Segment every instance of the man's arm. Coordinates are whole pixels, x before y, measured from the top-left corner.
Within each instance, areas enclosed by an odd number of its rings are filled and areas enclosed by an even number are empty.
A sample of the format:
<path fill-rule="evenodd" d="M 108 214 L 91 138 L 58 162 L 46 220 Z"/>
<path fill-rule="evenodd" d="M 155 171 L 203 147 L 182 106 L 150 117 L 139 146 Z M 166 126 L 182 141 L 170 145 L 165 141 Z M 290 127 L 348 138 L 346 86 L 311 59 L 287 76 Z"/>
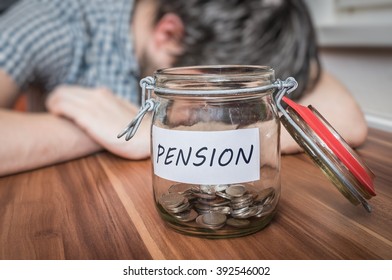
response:
<path fill-rule="evenodd" d="M 18 88 L 14 81 L 1 69 L 0 70 L 0 108 L 11 108 L 15 101 L 18 96 Z"/>
<path fill-rule="evenodd" d="M 115 136 L 121 131 L 124 125 L 136 115 L 138 109 L 128 102 L 119 99 L 110 92 L 104 89 L 86 89 L 79 87 L 61 87 L 50 96 L 47 103 L 48 111 L 71 119 L 103 147 L 113 153 L 126 158 L 137 159 L 149 156 L 150 127 L 151 121 L 147 115 L 133 139 L 127 143 L 122 139 L 118 140 Z M 367 126 L 362 113 L 354 99 L 344 87 L 337 80 L 324 73 L 314 90 L 299 100 L 302 105 L 313 105 L 334 127 L 351 146 L 355 147 L 364 142 L 367 132 Z M 293 153 L 302 151 L 298 145 L 283 127 L 282 130 L 281 141 L 282 153 Z"/>
<path fill-rule="evenodd" d="M 14 101 L 18 91 L 18 88 L 10 77 L 4 72 L 0 70 L 0 131 L 1 135 L 0 144 L 0 176 L 36 168 L 72 159 L 90 154 L 102 148 L 94 141 L 82 130 L 70 121 L 47 113 L 38 114 L 17 112 L 6 109 L 1 109 L 1 107 L 10 107 Z"/>
<path fill-rule="evenodd" d="M 22 113 L 6 110 L 0 110 L 0 130 L 2 135 L 0 149 L 0 176 L 32 169 L 57 163 L 87 155 L 97 151 L 102 148 L 96 143 L 85 133 L 71 122 L 47 113 L 36 114 L 26 113 Z"/>
<path fill-rule="evenodd" d="M 129 159 L 143 159 L 150 156 L 150 141 L 151 117 L 148 113 L 144 118 L 134 137 L 128 143 L 124 138 L 118 139 L 117 136 L 124 128 L 136 115 L 138 111 L 137 107 L 126 100 L 121 99 L 105 88 L 100 88 L 94 89 L 77 86 L 60 86 L 48 98 L 46 104 L 48 111 L 54 114 L 70 119 L 81 128 L 98 143 L 107 150 L 119 156 Z"/>
<path fill-rule="evenodd" d="M 350 146 L 356 147 L 362 144 L 366 138 L 368 129 L 364 115 L 353 97 L 341 83 L 325 72 L 321 77 L 319 82 L 313 90 L 300 99 L 299 103 L 305 106 L 311 105 L 319 111 L 324 117 L 335 129 Z M 297 143 L 293 139 L 286 130 L 286 129 L 282 127 L 281 145 L 282 149 L 282 153 L 291 153 L 300 152 L 301 150 Z"/>

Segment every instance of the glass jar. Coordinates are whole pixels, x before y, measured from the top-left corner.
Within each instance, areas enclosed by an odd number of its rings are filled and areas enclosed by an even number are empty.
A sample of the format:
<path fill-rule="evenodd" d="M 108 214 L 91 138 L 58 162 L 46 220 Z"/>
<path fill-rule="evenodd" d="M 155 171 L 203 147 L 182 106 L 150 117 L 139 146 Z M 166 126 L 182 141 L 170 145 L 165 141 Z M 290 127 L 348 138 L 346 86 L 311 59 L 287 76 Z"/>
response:
<path fill-rule="evenodd" d="M 280 128 L 279 119 L 273 96 L 275 88 L 269 87 L 275 81 L 274 70 L 269 67 L 253 66 L 208 66 L 206 67 L 188 67 L 159 70 L 154 74 L 156 102 L 152 126 L 152 134 L 153 187 L 156 206 L 161 217 L 174 229 L 183 233 L 213 238 L 242 236 L 260 230 L 270 222 L 276 212 L 280 194 L 280 151 L 279 140 Z M 264 90 L 253 90 L 261 87 Z"/>
<path fill-rule="evenodd" d="M 261 230 L 270 222 L 276 213 L 281 190 L 280 173 L 280 121 L 284 124 L 288 131 L 327 175 L 339 190 L 355 205 L 362 204 L 369 213 L 371 208 L 367 200 L 376 195 L 373 184 L 374 177 L 365 165 L 321 115 L 311 106 L 307 107 L 297 104 L 287 97 L 298 85 L 294 78 L 288 78 L 283 82 L 275 79 L 273 69 L 266 66 L 197 66 L 162 69 L 156 72 L 153 77 L 146 77 L 141 81 L 142 93 L 142 106 L 137 116 L 118 137 L 125 135 L 127 141 L 134 135 L 144 115 L 149 111 L 153 111 L 151 130 L 151 147 L 152 155 L 154 200 L 158 211 L 163 220 L 176 231 L 186 234 L 211 238 L 221 238 L 242 236 Z"/>

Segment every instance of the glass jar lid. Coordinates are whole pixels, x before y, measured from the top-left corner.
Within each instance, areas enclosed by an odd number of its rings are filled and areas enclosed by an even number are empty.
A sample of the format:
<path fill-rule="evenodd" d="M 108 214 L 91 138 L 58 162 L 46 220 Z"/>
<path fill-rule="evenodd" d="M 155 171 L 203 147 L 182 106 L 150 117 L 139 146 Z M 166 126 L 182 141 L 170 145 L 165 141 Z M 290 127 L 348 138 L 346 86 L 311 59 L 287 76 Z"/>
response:
<path fill-rule="evenodd" d="M 277 104 L 279 109 L 282 113 L 281 121 L 296 141 L 330 179 L 341 193 L 354 205 L 362 204 L 369 213 L 372 207 L 368 204 L 367 200 L 376 195 L 373 182 L 375 176 L 355 152 L 322 116 L 316 109 L 311 106 L 306 107 L 298 104 L 283 95 L 277 97 Z M 281 102 L 283 100 L 288 106 L 284 110 Z"/>

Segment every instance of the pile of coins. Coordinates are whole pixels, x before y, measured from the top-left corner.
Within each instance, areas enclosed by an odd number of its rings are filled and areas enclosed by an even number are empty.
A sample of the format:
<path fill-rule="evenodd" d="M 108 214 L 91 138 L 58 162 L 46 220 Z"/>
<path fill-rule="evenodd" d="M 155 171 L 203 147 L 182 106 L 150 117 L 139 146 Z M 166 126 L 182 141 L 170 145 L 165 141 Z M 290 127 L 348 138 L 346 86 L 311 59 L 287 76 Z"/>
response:
<path fill-rule="evenodd" d="M 158 201 L 161 206 L 172 216 L 181 222 L 196 222 L 197 227 L 212 229 L 219 229 L 227 225 L 234 227 L 241 228 L 247 227 L 250 223 L 250 219 L 254 217 L 259 218 L 266 216 L 273 211 L 273 202 L 275 195 L 275 190 L 271 187 L 259 191 L 250 185 L 244 184 L 220 185 L 192 185 L 179 183 L 171 186 L 166 193 L 161 196 Z"/>

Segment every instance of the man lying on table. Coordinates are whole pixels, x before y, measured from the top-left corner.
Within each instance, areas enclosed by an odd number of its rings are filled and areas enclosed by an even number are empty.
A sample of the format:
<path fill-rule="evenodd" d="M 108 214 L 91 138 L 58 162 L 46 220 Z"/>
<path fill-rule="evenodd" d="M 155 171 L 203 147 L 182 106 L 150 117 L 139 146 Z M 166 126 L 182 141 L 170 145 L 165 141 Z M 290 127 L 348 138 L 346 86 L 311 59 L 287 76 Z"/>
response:
<path fill-rule="evenodd" d="M 119 156 L 130 159 L 141 159 L 150 156 L 150 122 L 144 121 L 132 141 L 126 142 L 116 136 L 138 111 L 139 101 L 138 79 L 152 74 L 154 70 L 174 66 L 218 64 L 248 64 L 274 66 L 277 76 L 283 79 L 289 76 L 295 77 L 300 85 L 295 94 L 300 103 L 314 105 L 332 124 L 352 146 L 359 146 L 366 138 L 367 128 L 362 113 L 353 98 L 340 83 L 330 76 L 321 72 L 313 27 L 306 7 L 302 1 L 241 0 L 186 0 L 119 0 L 115 1 L 81 0 L 21 0 L 0 16 L 0 129 L 1 133 L 0 158 L 0 175 L 15 173 L 80 157 L 105 149 Z M 13 106 L 20 93 L 34 83 L 38 82 L 44 86 L 47 112 L 37 113 L 12 111 Z M 281 140 L 283 153 L 293 153 L 301 150 L 284 129 Z"/>

